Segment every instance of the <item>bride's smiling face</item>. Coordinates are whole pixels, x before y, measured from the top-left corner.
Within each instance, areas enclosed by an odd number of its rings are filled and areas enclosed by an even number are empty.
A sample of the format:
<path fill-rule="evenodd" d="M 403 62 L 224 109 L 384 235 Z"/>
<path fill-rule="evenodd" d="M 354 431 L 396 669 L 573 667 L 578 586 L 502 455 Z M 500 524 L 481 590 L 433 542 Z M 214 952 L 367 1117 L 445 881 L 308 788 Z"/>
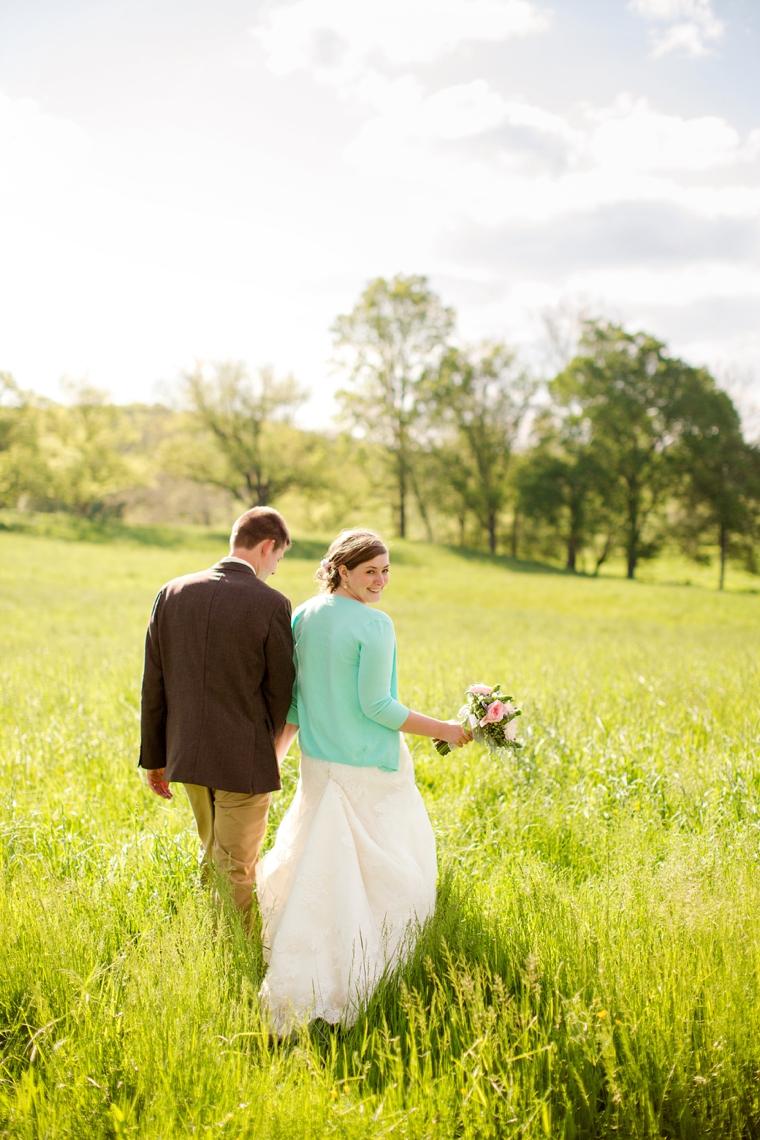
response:
<path fill-rule="evenodd" d="M 381 598 L 383 592 L 388 583 L 390 570 L 388 551 L 368 561 L 363 563 L 351 570 L 343 566 L 339 568 L 341 579 L 341 585 L 337 591 L 343 595 L 366 604 L 377 603 Z"/>

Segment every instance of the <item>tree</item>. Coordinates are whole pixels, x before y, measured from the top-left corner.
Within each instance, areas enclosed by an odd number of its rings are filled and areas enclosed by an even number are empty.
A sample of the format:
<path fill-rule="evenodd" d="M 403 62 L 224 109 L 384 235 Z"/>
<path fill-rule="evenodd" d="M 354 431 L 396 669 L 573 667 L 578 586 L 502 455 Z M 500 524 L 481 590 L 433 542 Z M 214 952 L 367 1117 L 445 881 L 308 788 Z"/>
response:
<path fill-rule="evenodd" d="M 71 402 L 67 405 L 47 404 L 43 410 L 40 445 L 46 457 L 47 487 L 37 498 L 41 505 L 65 510 L 89 518 L 120 510 L 113 498 L 118 492 L 145 479 L 147 467 L 144 457 L 127 454 L 132 438 L 119 408 L 109 402 L 107 393 L 91 386 L 86 381 L 64 380 L 62 385 Z"/>
<path fill-rule="evenodd" d="M 291 426 L 295 413 L 308 397 L 308 392 L 299 386 L 291 375 L 277 380 L 272 367 L 262 367 L 253 378 L 243 362 L 226 361 L 208 366 L 200 364 L 183 376 L 182 393 L 190 412 L 190 434 L 171 441 L 164 450 L 164 464 L 173 474 L 224 489 L 249 506 L 268 505 L 293 488 L 309 485 L 314 477 L 311 437 Z"/>
<path fill-rule="evenodd" d="M 687 548 L 699 561 L 705 559 L 699 547 L 705 537 L 718 543 L 719 554 L 719 590 L 724 589 L 726 562 L 730 553 L 743 554 L 751 564 L 757 540 L 760 517 L 760 451 L 744 442 L 740 417 L 729 395 L 716 388 L 711 377 L 704 373 L 684 392 L 680 407 L 682 417 L 679 446 L 676 457 L 683 479 L 679 497 L 687 513 L 680 532 Z"/>
<path fill-rule="evenodd" d="M 22 391 L 8 372 L 0 372 L 0 506 L 15 507 L 25 495 L 38 495 L 47 484 L 47 472 L 45 460 L 40 448 L 40 420 L 39 411 L 30 394 Z"/>
<path fill-rule="evenodd" d="M 428 378 L 427 408 L 431 423 L 440 425 L 445 432 L 441 448 L 444 461 L 450 456 L 450 485 L 458 500 L 462 531 L 466 512 L 471 510 L 486 533 L 490 552 L 497 550 L 499 521 L 510 494 L 508 475 L 515 441 L 536 386 L 518 364 L 514 352 L 501 342 L 487 342 L 467 349 L 450 349 L 435 374 Z"/>
<path fill-rule="evenodd" d="M 525 457 L 517 478 L 519 508 L 523 515 L 549 524 L 562 535 L 566 552 L 565 562 L 567 570 L 575 572 L 579 553 L 592 543 L 599 531 L 611 534 L 609 502 L 610 491 L 608 475 L 593 444 L 588 438 L 582 418 L 569 414 L 559 418 L 547 412 L 538 422 L 538 443 Z M 596 557 L 596 574 L 608 554 L 610 543 L 606 541 Z"/>
<path fill-rule="evenodd" d="M 407 531 L 407 499 L 414 486 L 414 463 L 420 444 L 417 432 L 421 415 L 420 397 L 423 381 L 439 364 L 446 350 L 454 322 L 454 314 L 429 287 L 426 277 L 398 275 L 389 280 L 379 277 L 370 282 L 350 314 L 339 316 L 334 325 L 337 364 L 347 372 L 354 387 L 337 393 L 343 419 L 370 441 L 381 445 L 388 457 L 394 485 L 398 535 L 405 538 Z"/>
<path fill-rule="evenodd" d="M 638 560 L 654 555 L 658 545 L 650 526 L 673 487 L 673 469 L 668 455 L 679 436 L 679 405 L 686 387 L 693 382 L 696 370 L 667 354 L 663 343 L 644 333 L 629 334 L 616 325 L 600 321 L 586 321 L 581 345 L 582 351 L 549 385 L 554 401 L 584 422 L 602 465 L 611 478 L 610 491 L 618 514 L 629 579 L 634 577 Z"/>

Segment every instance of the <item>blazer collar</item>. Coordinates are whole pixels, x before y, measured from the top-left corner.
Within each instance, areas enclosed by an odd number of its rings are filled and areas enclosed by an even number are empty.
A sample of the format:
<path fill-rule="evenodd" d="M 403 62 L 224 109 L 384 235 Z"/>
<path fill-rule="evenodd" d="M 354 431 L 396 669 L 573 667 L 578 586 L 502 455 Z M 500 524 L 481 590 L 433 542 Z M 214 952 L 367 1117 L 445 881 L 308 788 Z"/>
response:
<path fill-rule="evenodd" d="M 241 561 L 234 561 L 222 559 L 212 568 L 224 572 L 232 572 L 249 573 L 255 578 L 257 578 L 256 572 L 252 566 L 245 564 Z"/>

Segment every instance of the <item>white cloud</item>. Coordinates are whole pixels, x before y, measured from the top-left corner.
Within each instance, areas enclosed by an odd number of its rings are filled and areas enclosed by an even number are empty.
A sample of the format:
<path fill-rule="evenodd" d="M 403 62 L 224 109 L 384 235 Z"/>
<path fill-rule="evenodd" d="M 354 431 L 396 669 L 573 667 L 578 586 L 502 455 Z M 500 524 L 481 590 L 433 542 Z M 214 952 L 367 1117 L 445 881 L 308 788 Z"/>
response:
<path fill-rule="evenodd" d="M 652 55 L 656 59 L 672 52 L 683 51 L 688 57 L 696 58 L 709 54 L 709 49 L 705 41 L 707 37 L 701 27 L 695 23 L 683 23 L 673 25 L 665 32 L 659 36 L 656 32 L 652 36 Z"/>
<path fill-rule="evenodd" d="M 7 208 L 15 201 L 27 203 L 30 195 L 35 198 L 40 192 L 48 194 L 52 185 L 61 190 L 72 182 L 91 152 L 91 144 L 85 132 L 74 123 L 66 119 L 43 113 L 38 103 L 30 98 L 12 99 L 0 91 L 0 194 Z"/>
<path fill-rule="evenodd" d="M 709 41 L 719 40 L 724 35 L 725 25 L 714 14 L 710 0 L 631 0 L 628 8 L 647 20 L 671 24 L 662 33 L 652 29 L 653 56 L 657 58 L 672 52 L 682 51 L 688 56 L 696 58 L 709 53 Z"/>
<path fill-rule="evenodd" d="M 466 41 L 501 41 L 546 30 L 549 24 L 547 14 L 528 0 L 437 0 L 434 11 L 423 0 L 386 0 L 382 3 L 362 3 L 358 0 L 296 0 L 292 3 L 271 4 L 265 11 L 262 20 L 250 31 L 262 42 L 270 70 L 283 75 L 301 69 L 310 70 L 318 79 L 339 84 L 358 78 L 367 68 L 379 65 L 405 66 L 414 63 L 427 63 L 453 50 Z"/>
<path fill-rule="evenodd" d="M 79 24 L 56 50 L 57 65 L 14 78 L 14 94 L 35 93 L 40 101 L 0 99 L 0 312 L 4 313 L 2 361 L 22 383 L 55 392 L 58 375 L 89 370 L 94 384 L 149 399 L 152 378 L 168 378 L 188 358 L 238 356 L 290 368 L 317 393 L 308 414 L 324 423 L 332 381 L 325 368 L 334 314 L 348 310 L 365 279 L 380 273 L 427 271 L 443 296 L 460 310 L 464 335 L 525 337 L 532 312 L 564 295 L 584 294 L 666 337 L 714 337 L 716 360 L 749 328 L 745 359 L 759 362 L 760 264 L 751 238 L 760 218 L 760 136 L 726 115 L 710 86 L 695 94 L 697 112 L 681 115 L 677 94 L 666 104 L 650 98 L 651 65 L 640 59 L 624 4 L 610 20 L 603 61 L 592 44 L 581 72 L 556 69 L 554 50 L 576 51 L 577 40 L 556 44 L 518 39 L 547 27 L 554 0 L 519 3 L 475 0 L 266 0 L 256 7 L 256 38 L 240 43 L 238 4 L 221 40 L 209 35 L 183 63 L 175 49 L 175 21 L 161 43 L 139 32 L 156 56 L 153 74 L 133 42 L 106 53 L 97 37 L 77 54 Z M 634 7 L 665 51 L 696 55 L 721 42 L 718 1 L 642 0 Z M 610 65 L 631 74 L 635 95 L 605 95 Z M 730 43 L 714 68 L 723 77 L 746 64 Z M 506 51 L 477 49 L 512 37 Z M 87 129 L 52 113 L 63 107 Z"/>
<path fill-rule="evenodd" d="M 492 90 L 483 79 L 442 89 L 427 97 L 421 85 L 398 82 L 387 91 L 382 99 L 372 100 L 383 105 L 383 113 L 365 123 L 352 150 L 355 158 L 368 151 L 368 159 L 375 148 L 386 150 L 406 141 L 463 139 L 498 127 L 505 120 L 507 104 L 500 94 Z"/>
<path fill-rule="evenodd" d="M 582 133 L 571 126 L 568 120 L 557 114 L 549 112 L 542 108 L 520 101 L 515 100 L 505 104 L 505 121 L 511 125 L 531 128 L 539 134 L 555 137 L 565 142 L 569 147 L 574 148 L 582 145 Z"/>
<path fill-rule="evenodd" d="M 189 164 L 159 169 L 149 158 L 143 170 L 145 181 L 126 189 L 122 163 L 112 169 L 106 148 L 95 145 L 90 134 L 68 119 L 46 113 L 37 101 L 0 94 L 0 309 L 3 316 L 2 368 L 10 369 L 21 383 L 56 397 L 59 375 L 89 373 L 95 385 L 117 391 L 120 399 L 150 398 L 153 380 L 172 377 L 179 366 L 195 357 L 239 356 L 257 362 L 272 358 L 314 384 L 315 365 L 306 346 L 320 345 L 320 355 L 326 355 L 334 303 L 314 296 L 316 281 L 324 289 L 326 264 L 334 272 L 346 271 L 341 256 L 315 228 L 308 231 L 282 207 L 278 214 L 260 179 L 261 198 L 248 197 L 248 208 L 242 213 L 221 198 L 190 201 L 184 191 Z M 268 166 L 283 202 L 293 181 L 269 159 Z M 291 337 L 294 321 L 304 340 Z"/>
<path fill-rule="evenodd" d="M 710 23 L 716 21 L 711 9 L 711 0 L 631 0 L 630 8 L 643 17 L 656 20 L 671 21 L 690 18 L 700 22 Z"/>
<path fill-rule="evenodd" d="M 707 171 L 754 159 L 760 150 L 760 132 L 753 131 L 744 144 L 735 128 L 718 116 L 705 116 L 686 119 L 680 116 L 664 114 L 653 109 L 645 98 L 634 100 L 628 93 L 619 95 L 610 107 L 589 112 L 589 118 L 598 123 L 589 140 L 589 152 L 601 168 L 647 172 L 666 170 L 688 172 Z"/>
<path fill-rule="evenodd" d="M 573 293 L 606 297 L 612 305 L 628 306 L 632 304 L 666 306 L 676 305 L 684 307 L 715 298 L 734 300 L 751 298 L 760 300 L 760 269 L 736 265 L 729 262 L 705 262 L 680 268 L 656 269 L 628 267 L 608 269 L 573 275 L 568 279 L 567 287 Z"/>
<path fill-rule="evenodd" d="M 426 94 L 419 84 L 398 88 L 384 111 L 366 122 L 343 156 L 365 176 L 407 185 L 429 198 L 428 210 L 445 226 L 457 215 L 488 226 L 520 219 L 539 222 L 622 202 L 665 202 L 704 217 L 760 217 L 760 188 L 752 178 L 738 177 L 739 170 L 760 155 L 760 131 L 752 131 L 745 140 L 727 120 L 717 116 L 686 118 L 657 111 L 647 100 L 622 93 L 608 107 L 579 106 L 562 116 L 528 103 L 504 98 L 482 79 Z M 548 142 L 564 169 L 547 169 L 542 157 Z M 524 128 L 519 139 L 487 133 L 506 127 Z M 707 177 L 712 171 L 730 171 L 736 172 L 731 182 L 725 172 L 719 185 Z M 473 149 L 472 141 L 479 135 L 486 138 Z"/>

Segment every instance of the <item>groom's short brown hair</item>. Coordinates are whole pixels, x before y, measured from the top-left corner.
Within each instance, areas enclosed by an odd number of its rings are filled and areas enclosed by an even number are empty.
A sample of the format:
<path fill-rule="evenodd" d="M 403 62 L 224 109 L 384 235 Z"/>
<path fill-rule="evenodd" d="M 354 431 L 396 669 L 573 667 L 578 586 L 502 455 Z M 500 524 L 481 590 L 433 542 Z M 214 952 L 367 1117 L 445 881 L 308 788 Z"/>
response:
<path fill-rule="evenodd" d="M 241 514 L 233 525 L 230 538 L 230 548 L 252 549 L 261 542 L 274 539 L 276 548 L 289 548 L 291 544 L 290 534 L 283 518 L 279 512 L 269 507 L 255 507 Z"/>

